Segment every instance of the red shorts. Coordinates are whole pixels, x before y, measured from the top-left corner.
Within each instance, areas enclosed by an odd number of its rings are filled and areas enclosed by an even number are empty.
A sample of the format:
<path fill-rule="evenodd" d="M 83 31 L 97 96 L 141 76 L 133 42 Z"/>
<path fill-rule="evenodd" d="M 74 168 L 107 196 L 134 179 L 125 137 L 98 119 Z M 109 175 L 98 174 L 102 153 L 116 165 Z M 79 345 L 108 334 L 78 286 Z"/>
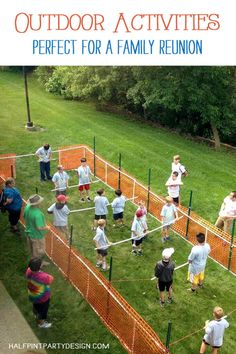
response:
<path fill-rule="evenodd" d="M 83 191 L 85 188 L 85 190 L 89 190 L 90 188 L 90 184 L 84 184 L 86 185 L 81 185 L 78 187 L 79 191 Z"/>

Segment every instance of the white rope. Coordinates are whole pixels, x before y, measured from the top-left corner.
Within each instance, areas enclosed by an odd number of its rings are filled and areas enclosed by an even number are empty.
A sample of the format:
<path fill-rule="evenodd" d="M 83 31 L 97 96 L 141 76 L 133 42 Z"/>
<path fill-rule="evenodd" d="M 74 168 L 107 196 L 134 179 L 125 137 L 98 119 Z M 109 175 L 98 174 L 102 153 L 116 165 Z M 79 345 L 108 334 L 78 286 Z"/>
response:
<path fill-rule="evenodd" d="M 79 209 L 70 211 L 70 213 L 80 212 L 90 210 L 95 209 L 95 207 L 88 207 L 90 208 Z M 138 198 L 139 197 L 133 197 L 135 198 L 130 198 L 125 200 L 125 202 Z M 108 205 L 107 203 L 107 206 L 111 206 L 112 204 L 113 203 L 109 203 Z"/>
<path fill-rule="evenodd" d="M 177 218 L 172 221 L 162 225 L 154 229 L 143 234 L 143 236 L 139 238 L 140 237 L 133 237 L 123 240 L 113 243 L 112 243 L 109 245 L 98 248 L 95 248 L 95 250 L 98 250 L 106 248 L 113 246 L 115 246 L 119 244 L 127 242 L 131 240 L 134 240 L 141 239 L 147 235 L 159 230 L 160 229 L 166 226 L 173 224 L 177 221 L 181 219 L 184 216 L 179 217 L 181 218 Z"/>
<path fill-rule="evenodd" d="M 175 271 L 189 264 L 189 262 L 188 262 L 184 263 L 185 264 L 180 265 L 173 270 Z M 156 276 L 155 276 L 150 279 L 152 281 L 156 279 Z"/>
<path fill-rule="evenodd" d="M 75 188 L 81 186 L 78 184 L 74 185 L 72 185 L 65 188 Z M 92 181 L 86 184 L 98 183 L 100 181 L 98 180 L 94 180 L 96 181 Z M 54 188 L 56 189 L 52 189 L 51 192 L 59 190 L 62 190 L 62 188 Z"/>

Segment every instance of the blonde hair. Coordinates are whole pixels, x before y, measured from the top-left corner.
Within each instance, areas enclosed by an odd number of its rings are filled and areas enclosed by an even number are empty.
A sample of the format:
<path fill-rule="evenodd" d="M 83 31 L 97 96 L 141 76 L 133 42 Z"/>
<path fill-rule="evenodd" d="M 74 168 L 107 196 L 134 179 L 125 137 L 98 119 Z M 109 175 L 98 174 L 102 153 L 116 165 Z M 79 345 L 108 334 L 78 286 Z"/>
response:
<path fill-rule="evenodd" d="M 174 155 L 173 158 L 173 160 L 180 160 L 180 155 Z"/>
<path fill-rule="evenodd" d="M 100 226 L 104 226 L 106 222 L 106 220 L 104 219 L 99 219 L 98 222 L 99 227 Z"/>
<path fill-rule="evenodd" d="M 216 306 L 213 311 L 213 313 L 216 319 L 221 319 L 223 317 L 224 313 L 223 309 L 220 307 Z"/>
<path fill-rule="evenodd" d="M 173 198 L 169 196 L 165 197 L 166 202 L 168 203 L 172 203 L 173 202 Z"/>

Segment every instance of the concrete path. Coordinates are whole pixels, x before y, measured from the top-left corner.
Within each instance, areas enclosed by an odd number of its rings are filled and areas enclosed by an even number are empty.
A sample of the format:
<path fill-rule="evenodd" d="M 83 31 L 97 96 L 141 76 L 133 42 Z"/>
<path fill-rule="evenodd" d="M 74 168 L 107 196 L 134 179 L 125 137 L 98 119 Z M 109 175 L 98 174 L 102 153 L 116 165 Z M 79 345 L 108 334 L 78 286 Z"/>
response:
<path fill-rule="evenodd" d="M 35 335 L 13 300 L 8 293 L 1 281 L 0 282 L 0 354 L 31 354 L 35 353 L 46 354 L 46 350 L 29 347 L 27 349 L 27 344 L 32 344 L 39 343 L 39 339 Z"/>

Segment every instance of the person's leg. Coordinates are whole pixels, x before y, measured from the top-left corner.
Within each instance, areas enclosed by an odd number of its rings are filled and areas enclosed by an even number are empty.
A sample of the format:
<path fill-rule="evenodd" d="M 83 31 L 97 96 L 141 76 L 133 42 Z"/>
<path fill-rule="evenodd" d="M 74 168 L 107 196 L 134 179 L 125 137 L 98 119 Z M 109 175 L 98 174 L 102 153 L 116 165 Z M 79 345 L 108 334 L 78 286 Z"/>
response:
<path fill-rule="evenodd" d="M 207 347 L 205 343 L 203 342 L 205 341 L 202 341 L 200 349 L 200 354 L 204 354 L 206 350 Z"/>
<path fill-rule="evenodd" d="M 173 290 L 172 285 L 170 285 L 168 291 L 168 301 L 171 302 L 172 302 Z"/>
<path fill-rule="evenodd" d="M 87 184 L 85 187 L 87 201 L 91 202 L 92 201 L 90 197 L 90 184 Z"/>
<path fill-rule="evenodd" d="M 232 230 L 232 226 L 233 224 L 232 220 L 228 219 L 230 220 L 225 220 L 223 230 L 228 233 L 231 234 Z"/>
<path fill-rule="evenodd" d="M 132 240 L 132 253 L 135 255 L 137 255 L 137 250 L 136 241 L 134 240 Z"/>
<path fill-rule="evenodd" d="M 218 348 L 212 348 L 212 354 L 217 354 L 218 352 Z"/>
<path fill-rule="evenodd" d="M 40 164 L 40 177 L 41 181 L 45 181 L 46 180 L 45 173 L 45 163 L 41 161 Z"/>
<path fill-rule="evenodd" d="M 45 164 L 45 170 L 46 176 L 48 180 L 51 180 L 52 178 L 50 174 L 50 161 L 47 162 L 43 164 Z"/>
<path fill-rule="evenodd" d="M 160 291 L 160 300 L 163 304 L 165 301 L 164 291 Z"/>
<path fill-rule="evenodd" d="M 223 218 L 219 216 L 215 223 L 215 227 L 216 226 L 221 229 L 223 229 L 224 225 L 224 219 Z"/>
<path fill-rule="evenodd" d="M 17 226 L 20 216 L 20 210 L 16 211 L 9 211 L 9 222 L 13 231 L 17 231 L 18 230 Z"/>

